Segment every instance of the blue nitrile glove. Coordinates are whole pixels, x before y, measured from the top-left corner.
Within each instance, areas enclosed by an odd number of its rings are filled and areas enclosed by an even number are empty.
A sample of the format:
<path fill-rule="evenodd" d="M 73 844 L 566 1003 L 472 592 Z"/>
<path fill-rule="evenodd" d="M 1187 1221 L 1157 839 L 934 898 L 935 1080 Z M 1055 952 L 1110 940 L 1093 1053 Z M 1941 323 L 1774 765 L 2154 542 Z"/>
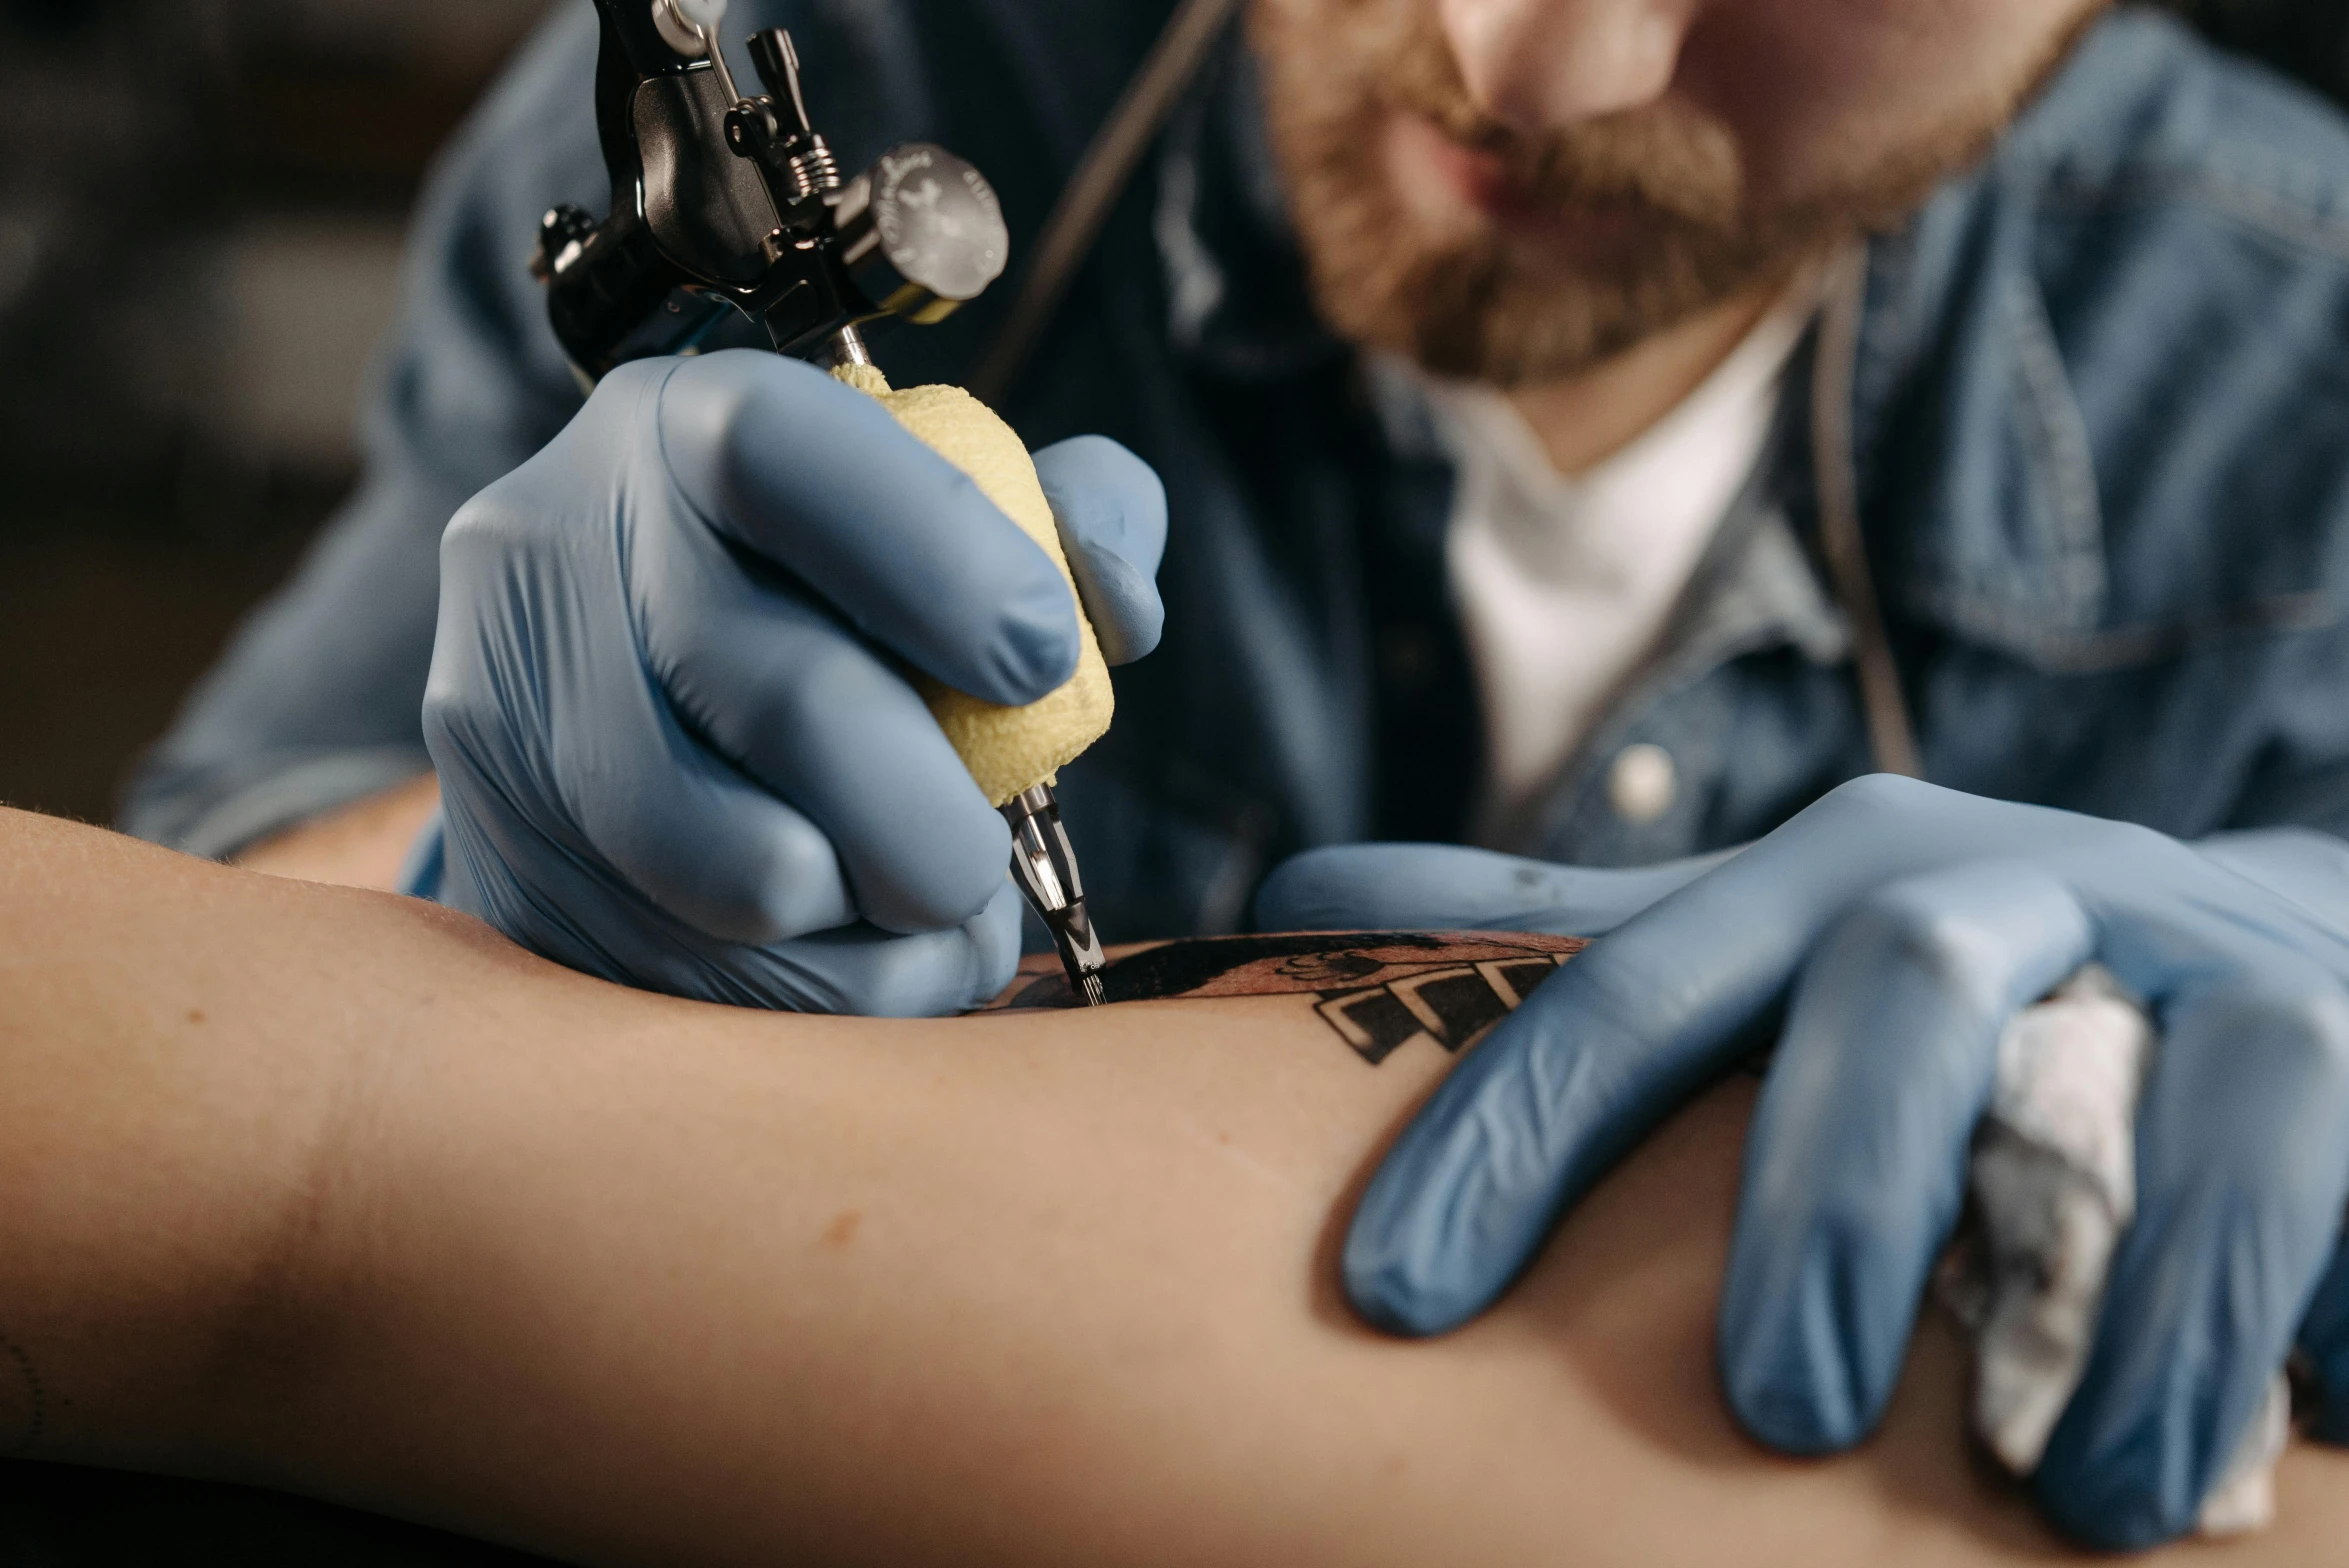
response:
<path fill-rule="evenodd" d="M 2349 845 L 2309 831 L 2233 835 L 2193 847 L 2145 829 L 1878 776 L 1841 787 L 1782 828 L 1625 919 L 1620 896 L 1586 923 L 1571 902 L 1608 875 L 1523 865 L 1565 893 L 1550 928 L 1613 930 L 1531 998 L 1452 1074 L 1400 1140 L 1366 1192 L 1343 1254 L 1347 1288 L 1366 1317 L 1401 1334 L 1441 1333 L 1486 1308 L 1528 1262 L 1559 1215 L 1651 1129 L 1742 1055 L 1779 1001 L 1789 1009 L 1754 1117 L 1719 1327 L 1720 1371 L 1737 1418 L 1765 1444 L 1803 1454 L 1847 1448 L 1874 1427 L 1894 1386 L 1930 1268 L 1960 1215 L 1970 1137 L 1993 1082 L 1996 1042 L 2007 1019 L 2093 958 L 2149 1005 L 2163 1034 L 2138 1116 L 2138 1215 L 2115 1256 L 2093 1357 L 2034 1478 L 2042 1505 L 2071 1533 L 2105 1547 L 2142 1547 L 2188 1530 L 2297 1334 L 2327 1381 L 2336 1422 L 2349 1415 L 2349 1272 L 2337 1259 L 2349 1165 Z M 1529 919 L 1503 862 L 1477 853 L 1376 848 L 1318 853 L 1277 873 L 1258 905 L 1267 927 L 1307 910 L 1324 925 L 1456 925 L 1485 897 L 1501 924 Z M 1413 876 L 1431 917 L 1414 920 L 1401 882 L 1352 896 L 1380 874 Z"/>
<path fill-rule="evenodd" d="M 1279 866 L 1256 895 L 1255 924 L 1264 931 L 1491 930 L 1599 937 L 1727 860 L 1735 851 L 1628 869 L 1588 868 L 1521 858 L 1473 848 L 1427 844 L 1356 844 L 1306 851 Z"/>
<path fill-rule="evenodd" d="M 555 442 L 460 511 L 443 541 L 441 604 L 424 724 L 442 790 L 445 844 L 422 843 L 410 862 L 422 888 L 567 966 L 640 987 L 746 1005 L 901 1016 L 952 1011 L 990 997 L 1010 981 L 1021 941 L 1008 832 L 906 678 L 910 666 L 991 702 L 1025 704 L 1068 679 L 1079 653 L 1075 602 L 1051 561 L 962 474 L 903 430 L 880 404 L 808 365 L 760 352 L 638 362 L 614 371 Z M 1131 660 L 1154 646 L 1162 613 L 1152 584 L 1165 536 L 1164 494 L 1150 469 L 1112 441 L 1083 437 L 1037 454 L 1037 464 L 1106 653 Z"/>

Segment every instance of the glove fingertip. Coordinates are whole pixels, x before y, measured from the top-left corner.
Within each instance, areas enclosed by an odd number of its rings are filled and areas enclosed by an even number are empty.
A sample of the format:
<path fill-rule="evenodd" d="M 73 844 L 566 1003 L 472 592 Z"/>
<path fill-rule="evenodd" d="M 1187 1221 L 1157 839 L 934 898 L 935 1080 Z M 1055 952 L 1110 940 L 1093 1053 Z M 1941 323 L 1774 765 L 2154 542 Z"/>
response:
<path fill-rule="evenodd" d="M 966 822 L 959 816 L 920 823 L 924 835 L 906 842 L 921 853 L 898 861 L 884 861 L 868 852 L 857 854 L 849 878 L 858 911 L 868 922 L 893 935 L 918 935 L 947 931 L 982 919 L 1000 898 L 1011 848 L 1009 832 L 1001 817 L 974 794 L 975 804 Z"/>
<path fill-rule="evenodd" d="M 2033 1495 L 2043 1513 L 2066 1537 L 2103 1551 L 2142 1551 L 2179 1538 L 2195 1527 L 2200 1503 L 2176 1494 L 2178 1489 L 2147 1482 L 2136 1465 L 2122 1464 L 2100 1481 L 2055 1459 L 2052 1455 L 2031 1478 Z"/>
<path fill-rule="evenodd" d="M 1167 538 L 1167 510 L 1163 486 L 1149 466 L 1116 442 L 1100 436 L 1080 436 L 1035 453 L 1036 468 L 1082 598 L 1109 665 L 1133 663 L 1155 649 L 1163 631 L 1164 609 L 1155 581 Z"/>
<path fill-rule="evenodd" d="M 1342 1280 L 1350 1303 L 1366 1322 L 1385 1333 L 1404 1338 L 1426 1338 L 1448 1333 L 1474 1318 L 1490 1304 L 1490 1296 L 1444 1287 L 1442 1272 L 1428 1268 L 1424 1245 L 1414 1245 L 1406 1236 L 1419 1223 L 1409 1216 L 1378 1211 L 1368 1199 L 1350 1227 L 1341 1262 Z"/>
<path fill-rule="evenodd" d="M 1065 541 L 1086 548 L 1107 547 L 1131 563 L 1146 578 L 1154 578 L 1162 559 L 1168 532 L 1168 511 L 1164 483 L 1147 463 L 1116 441 L 1096 434 L 1062 441 L 1033 454 L 1037 473 Z"/>
<path fill-rule="evenodd" d="M 1764 1254 L 1765 1243 L 1743 1233 L 1734 1245 L 1716 1331 L 1716 1354 L 1724 1395 L 1739 1426 L 1756 1441 L 1773 1451 L 1799 1457 L 1819 1457 L 1847 1451 L 1872 1432 L 1889 1400 L 1892 1378 L 1871 1375 L 1854 1361 L 1854 1341 L 1863 1338 L 1849 1318 L 1854 1292 L 1816 1259 L 1796 1259 L 1793 1278 L 1773 1264 L 1790 1260 Z M 1775 1238 L 1782 1253 L 1787 1238 Z"/>
<path fill-rule="evenodd" d="M 1772 1451 L 1795 1457 L 1824 1457 L 1846 1451 L 1864 1439 L 1872 1423 L 1859 1421 L 1847 1407 L 1821 1402 L 1813 1390 L 1769 1377 L 1750 1379 L 1738 1376 L 1731 1352 L 1722 1351 L 1724 1393 L 1739 1427 L 1750 1437 Z"/>
<path fill-rule="evenodd" d="M 1163 634 L 1165 611 L 1154 582 L 1129 561 L 1106 548 L 1079 546 L 1070 549 L 1070 567 L 1106 662 L 1113 667 L 1132 664 L 1155 650 Z"/>
<path fill-rule="evenodd" d="M 1068 590 L 1039 550 L 1037 556 L 1050 576 L 1017 591 L 999 595 L 992 624 L 981 629 L 980 646 L 958 660 L 949 660 L 943 652 L 932 656 L 940 678 L 982 700 L 1008 706 L 1021 706 L 1041 699 L 1068 682 L 1076 674 L 1082 651 L 1078 625 Z"/>
<path fill-rule="evenodd" d="M 1494 1164 L 1524 1154 L 1522 1120 L 1503 1085 L 1498 1101 L 1486 1072 L 1509 1052 L 1490 1039 L 1455 1073 L 1400 1137 L 1370 1181 L 1349 1226 L 1341 1257 L 1341 1272 L 1348 1297 L 1364 1320 L 1393 1335 L 1417 1338 L 1450 1333 L 1487 1310 L 1515 1279 L 1548 1227 L 1526 1209 L 1526 1193 L 1495 1177 Z"/>
<path fill-rule="evenodd" d="M 1022 953 L 1024 905 L 1016 889 L 1007 879 L 985 909 L 965 926 L 972 943 L 971 971 L 974 977 L 962 1005 L 965 1011 L 986 1005 L 1007 991 L 1015 982 Z"/>

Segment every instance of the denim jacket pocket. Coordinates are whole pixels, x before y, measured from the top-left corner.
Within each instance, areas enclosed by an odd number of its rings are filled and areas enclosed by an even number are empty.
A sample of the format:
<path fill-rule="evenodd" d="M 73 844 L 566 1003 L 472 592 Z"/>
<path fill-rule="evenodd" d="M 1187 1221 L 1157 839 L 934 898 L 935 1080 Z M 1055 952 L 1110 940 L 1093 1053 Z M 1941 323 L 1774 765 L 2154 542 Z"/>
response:
<path fill-rule="evenodd" d="M 2002 256 L 1975 279 L 1964 334 L 1944 360 L 1937 429 L 1909 431 L 1899 447 L 1928 456 L 1894 478 L 1874 530 L 1899 544 L 1899 597 L 1910 616 L 2050 674 L 2121 670 L 2234 639 L 2328 626 L 2342 617 L 2342 539 L 2349 538 L 2349 380 L 2291 333 L 2290 317 L 2349 312 L 2349 273 L 2326 259 L 2284 258 L 2219 214 L 2159 207 L 2061 218 L 1985 214 L 1982 243 Z"/>

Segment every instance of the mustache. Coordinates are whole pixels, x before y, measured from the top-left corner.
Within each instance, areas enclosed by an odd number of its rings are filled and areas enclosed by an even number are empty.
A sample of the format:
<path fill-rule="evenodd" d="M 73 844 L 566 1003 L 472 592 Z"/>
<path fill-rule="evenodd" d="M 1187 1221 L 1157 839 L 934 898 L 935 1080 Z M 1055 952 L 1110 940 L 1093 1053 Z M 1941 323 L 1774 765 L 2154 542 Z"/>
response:
<path fill-rule="evenodd" d="M 1377 57 L 1361 80 L 1381 83 L 1380 107 L 1425 118 L 1453 142 L 1498 160 L 1510 185 L 1530 204 L 1560 209 L 1635 208 L 1691 228 L 1728 231 L 1736 227 L 1746 211 L 1746 171 L 1736 138 L 1722 122 L 1674 99 L 1563 127 L 1531 133 L 1496 119 L 1477 105 L 1464 86 L 1449 48 L 1425 24 L 1428 12 L 1414 7 L 1406 24 L 1371 49 Z"/>

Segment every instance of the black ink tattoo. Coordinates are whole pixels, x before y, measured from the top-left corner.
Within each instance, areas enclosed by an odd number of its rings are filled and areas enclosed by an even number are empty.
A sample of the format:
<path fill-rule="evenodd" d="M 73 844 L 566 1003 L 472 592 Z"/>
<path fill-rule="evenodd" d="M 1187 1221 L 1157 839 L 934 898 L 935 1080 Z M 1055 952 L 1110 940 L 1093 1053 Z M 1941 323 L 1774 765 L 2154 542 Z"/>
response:
<path fill-rule="evenodd" d="M 25 1350 L 7 1337 L 0 1335 L 0 1371 L 12 1366 L 24 1392 L 25 1410 L 16 1445 L 4 1451 L 13 1456 L 29 1455 L 38 1448 L 45 1434 L 47 1411 L 46 1392 L 33 1362 Z"/>
<path fill-rule="evenodd" d="M 1143 949 L 1113 961 L 1102 976 L 1109 1002 L 1311 994 L 1323 1020 L 1371 1066 L 1422 1037 L 1456 1053 L 1511 1011 L 1585 944 L 1581 939 L 1554 936 L 1476 933 L 1310 933 L 1185 940 Z M 1001 1005 L 1016 1008 L 1066 1008 L 1077 1004 L 1064 976 L 1040 963 Z"/>

